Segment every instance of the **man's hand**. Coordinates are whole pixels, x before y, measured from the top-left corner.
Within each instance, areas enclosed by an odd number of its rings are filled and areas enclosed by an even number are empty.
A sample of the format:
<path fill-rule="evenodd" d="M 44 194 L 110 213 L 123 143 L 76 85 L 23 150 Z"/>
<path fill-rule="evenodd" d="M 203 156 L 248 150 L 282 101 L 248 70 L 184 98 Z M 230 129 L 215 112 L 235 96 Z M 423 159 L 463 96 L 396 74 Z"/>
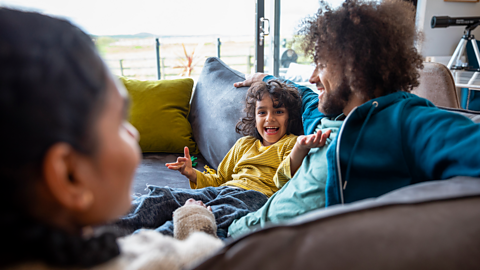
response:
<path fill-rule="evenodd" d="M 246 81 L 234 83 L 234 86 L 238 88 L 241 87 L 248 87 L 252 85 L 253 83 L 262 81 L 264 77 L 265 77 L 269 74 L 260 73 L 256 73 L 254 74 L 248 75 L 245 80 Z"/>
<path fill-rule="evenodd" d="M 195 171 L 192 167 L 192 163 L 188 147 L 184 147 L 184 157 L 178 157 L 176 162 L 174 163 L 167 163 L 165 164 L 169 169 L 174 170 L 178 170 L 181 174 L 185 176 L 192 182 L 196 184 L 197 177 Z"/>

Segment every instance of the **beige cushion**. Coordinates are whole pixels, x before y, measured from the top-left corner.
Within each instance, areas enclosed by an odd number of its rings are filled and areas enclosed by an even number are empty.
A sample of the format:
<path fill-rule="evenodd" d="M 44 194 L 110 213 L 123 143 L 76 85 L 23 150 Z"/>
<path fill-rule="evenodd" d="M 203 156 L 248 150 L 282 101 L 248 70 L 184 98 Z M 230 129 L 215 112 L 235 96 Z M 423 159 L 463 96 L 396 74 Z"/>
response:
<path fill-rule="evenodd" d="M 424 62 L 424 69 L 420 71 L 420 85 L 413 90 L 412 93 L 429 100 L 437 106 L 451 108 L 460 108 L 459 99 L 456 90 L 454 80 L 451 73 L 446 66 L 439 63 L 429 62 Z"/>

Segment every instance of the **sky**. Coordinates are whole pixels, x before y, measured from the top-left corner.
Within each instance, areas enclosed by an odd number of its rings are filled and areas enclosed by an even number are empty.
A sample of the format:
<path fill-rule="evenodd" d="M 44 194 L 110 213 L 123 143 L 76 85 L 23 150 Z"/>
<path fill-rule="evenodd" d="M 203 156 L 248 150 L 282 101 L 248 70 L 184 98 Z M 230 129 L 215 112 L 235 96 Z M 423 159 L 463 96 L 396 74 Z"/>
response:
<path fill-rule="evenodd" d="M 38 12 L 66 19 L 77 25 L 86 32 L 93 35 L 123 35 L 143 33 L 149 33 L 162 36 L 177 35 L 255 35 L 255 0 L 121 0 L 0 0 L 0 6 Z M 282 15 L 281 24 L 281 35 L 292 35 L 301 18 L 314 13 L 319 8 L 318 0 L 302 0 L 302 4 L 298 5 L 299 0 L 281 0 Z M 330 0 L 335 5 L 343 0 Z M 268 12 L 268 0 L 266 6 Z"/>

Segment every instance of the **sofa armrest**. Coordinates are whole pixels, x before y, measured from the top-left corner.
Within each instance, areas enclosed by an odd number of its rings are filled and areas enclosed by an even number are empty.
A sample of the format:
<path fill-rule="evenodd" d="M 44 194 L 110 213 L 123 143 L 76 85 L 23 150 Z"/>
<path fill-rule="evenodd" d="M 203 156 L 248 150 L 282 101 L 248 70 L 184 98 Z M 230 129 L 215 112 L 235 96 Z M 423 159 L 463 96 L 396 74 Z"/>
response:
<path fill-rule="evenodd" d="M 480 178 L 457 177 L 450 180 L 435 181 L 422 183 L 397 190 L 375 199 L 369 199 L 345 205 L 340 205 L 312 212 L 293 220 L 287 224 L 260 230 L 232 242 L 195 269 L 199 270 L 208 269 L 341 269 L 477 269 L 480 255 L 480 197 Z"/>

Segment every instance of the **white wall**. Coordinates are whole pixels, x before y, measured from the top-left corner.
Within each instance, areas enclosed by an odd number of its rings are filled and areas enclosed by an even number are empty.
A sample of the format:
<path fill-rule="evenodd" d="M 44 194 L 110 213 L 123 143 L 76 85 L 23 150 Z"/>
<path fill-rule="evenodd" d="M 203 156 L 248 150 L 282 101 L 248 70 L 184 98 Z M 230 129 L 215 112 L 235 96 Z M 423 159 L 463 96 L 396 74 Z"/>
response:
<path fill-rule="evenodd" d="M 448 56 L 452 55 L 459 41 L 463 35 L 464 26 L 451 26 L 447 28 L 436 28 L 432 29 L 430 25 L 431 19 L 434 16 L 467 17 L 476 16 L 480 16 L 480 2 L 469 3 L 467 2 L 446 2 L 443 0 L 418 0 L 417 5 L 417 10 L 416 23 L 417 29 L 424 33 L 424 42 L 416 47 L 424 57 L 429 56 Z M 480 25 L 472 33 L 478 41 L 480 39 Z"/>

